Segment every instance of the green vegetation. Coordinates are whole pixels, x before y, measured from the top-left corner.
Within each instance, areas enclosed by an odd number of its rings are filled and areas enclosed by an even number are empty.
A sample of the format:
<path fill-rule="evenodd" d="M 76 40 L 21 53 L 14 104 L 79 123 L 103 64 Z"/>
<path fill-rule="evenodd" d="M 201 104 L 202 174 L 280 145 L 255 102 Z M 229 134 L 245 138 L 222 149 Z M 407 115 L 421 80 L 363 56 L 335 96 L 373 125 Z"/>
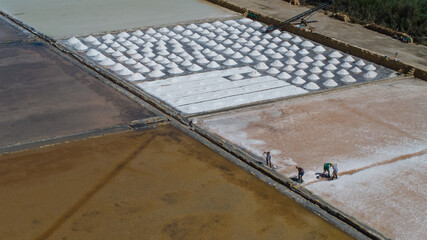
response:
<path fill-rule="evenodd" d="M 333 5 L 331 7 L 333 11 L 345 13 L 354 21 L 360 23 L 375 23 L 392 29 L 398 31 L 407 33 L 413 37 L 416 42 L 420 43 L 427 44 L 427 0 L 335 0 Z M 325 0 L 305 0 L 305 4 L 311 4 L 315 5 L 325 2 Z"/>

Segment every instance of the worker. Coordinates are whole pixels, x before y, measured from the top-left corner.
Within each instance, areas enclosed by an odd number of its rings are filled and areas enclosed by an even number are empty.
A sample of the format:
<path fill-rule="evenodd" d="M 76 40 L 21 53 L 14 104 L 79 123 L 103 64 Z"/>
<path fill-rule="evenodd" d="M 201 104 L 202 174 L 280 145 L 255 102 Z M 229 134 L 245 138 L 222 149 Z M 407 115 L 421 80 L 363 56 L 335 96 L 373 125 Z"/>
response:
<path fill-rule="evenodd" d="M 272 166 L 271 161 L 271 155 L 270 151 L 269 151 L 262 153 L 266 155 L 266 160 L 265 158 L 266 162 L 266 165 L 270 167 Z"/>
<path fill-rule="evenodd" d="M 330 175 L 330 167 L 334 164 L 330 163 L 325 163 L 323 167 L 323 177 L 325 177 L 325 173 L 328 172 L 327 178 L 328 177 L 329 179 Z"/>
<path fill-rule="evenodd" d="M 303 179 L 302 178 L 304 174 L 304 169 L 300 167 L 296 166 L 296 168 L 298 171 L 298 180 L 301 184 L 303 181 Z"/>
<path fill-rule="evenodd" d="M 337 163 L 333 163 L 335 164 L 332 164 L 333 170 L 333 174 L 332 179 L 337 179 L 338 177 L 338 170 Z"/>

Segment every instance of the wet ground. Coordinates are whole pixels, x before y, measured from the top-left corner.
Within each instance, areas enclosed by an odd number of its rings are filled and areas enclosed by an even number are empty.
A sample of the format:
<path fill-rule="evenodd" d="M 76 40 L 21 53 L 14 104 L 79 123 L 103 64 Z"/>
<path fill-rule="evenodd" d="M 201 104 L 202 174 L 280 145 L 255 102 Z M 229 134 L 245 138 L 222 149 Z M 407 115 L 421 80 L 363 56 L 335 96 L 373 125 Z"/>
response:
<path fill-rule="evenodd" d="M 39 42 L 24 43 L 17 42 L 0 45 L 0 77 L 2 86 L 0 92 L 0 146 L 3 146 L 81 132 L 97 128 L 104 128 L 138 119 L 154 116 L 155 115 L 79 67 L 63 58 L 44 44 Z M 21 36 L 20 32 L 12 28 L 13 36 Z M 4 28 L 10 25 L 0 24 Z"/>
<path fill-rule="evenodd" d="M 0 239 L 27 239 L 35 237 L 53 239 L 139 239 L 185 239 L 201 238 L 206 239 L 347 239 L 347 235 L 332 227 L 323 220 L 240 168 L 174 128 L 165 126 L 152 130 L 115 134 L 2 156 L 0 158 L 0 203 L 3 209 L 0 218 Z"/>
<path fill-rule="evenodd" d="M 358 220 L 369 222 L 376 229 L 383 230 L 393 238 L 416 237 L 415 231 L 408 231 L 408 229 L 422 228 L 422 222 L 398 221 L 397 219 L 414 217 L 422 219 L 425 212 L 417 210 L 425 206 L 417 200 L 419 195 L 426 201 L 424 193 L 414 190 L 416 194 L 398 194 L 391 199 L 387 198 L 388 194 L 396 192 L 395 181 L 384 182 L 380 189 L 366 185 L 366 192 L 382 193 L 383 197 L 378 196 L 379 203 L 359 202 L 358 194 L 349 190 L 347 195 L 335 193 L 339 186 L 351 186 L 345 182 L 347 178 L 341 176 L 331 189 L 319 176 L 323 171 L 322 167 L 325 162 L 337 163 L 342 176 L 352 175 L 360 172 L 361 174 L 376 166 L 389 166 L 393 171 L 397 171 L 391 163 L 408 160 L 417 156 L 427 156 L 427 107 L 425 99 L 427 99 L 427 82 L 412 78 L 368 85 L 356 88 L 299 98 L 267 105 L 198 118 L 196 123 L 216 135 L 261 157 L 264 151 L 271 150 L 273 157 L 273 162 L 278 172 L 288 177 L 296 177 L 296 165 L 305 168 L 304 185 L 311 189 L 309 185 L 315 183 L 314 193 L 334 202 L 344 211 L 350 210 Z M 379 213 L 369 211 L 386 202 L 391 203 L 382 205 L 381 211 L 397 213 L 392 217 L 388 216 L 378 217 L 380 220 L 374 222 L 369 220 Z M 415 170 L 410 176 L 419 180 L 413 183 L 415 189 L 420 189 L 418 182 L 427 182 L 427 177 Z M 399 202 L 407 198 L 414 202 L 401 211 Z M 360 204 L 366 210 L 358 213 L 353 207 Z M 364 175 L 373 178 L 374 170 Z M 348 200 L 348 195 L 354 198 L 354 202 Z"/>
<path fill-rule="evenodd" d="M 72 1 L 41 0 L 37 1 L 27 0 L 16 1 L 0 0 L 0 8 L 31 26 L 40 32 L 54 38 L 64 38 L 68 36 L 98 33 L 108 31 L 137 28 L 181 22 L 194 20 L 235 16 L 238 14 L 205 1 L 195 0 L 164 0 L 160 1 L 144 0 L 126 0 L 122 1 L 108 0 Z"/>
<path fill-rule="evenodd" d="M 318 32 L 324 35 L 332 37 L 354 45 L 377 53 L 381 55 L 386 55 L 390 57 L 394 57 L 395 53 L 398 52 L 398 57 L 401 61 L 425 70 L 427 69 L 427 47 L 422 45 L 407 44 L 394 39 L 389 36 L 369 30 L 360 25 L 356 24 L 347 23 L 328 17 L 323 13 L 319 12 L 309 19 L 316 20 L 319 22 L 309 24 Z M 291 5 L 286 1 L 280 0 L 228 0 L 233 3 L 269 16 L 275 17 L 284 21 L 310 9 L 307 7 L 299 7 Z"/>
<path fill-rule="evenodd" d="M 30 38 L 30 35 L 24 32 L 19 30 L 13 26 L 12 26 L 10 22 L 6 20 L 3 16 L 0 16 L 0 43 L 6 43 L 8 42 L 22 40 Z"/>

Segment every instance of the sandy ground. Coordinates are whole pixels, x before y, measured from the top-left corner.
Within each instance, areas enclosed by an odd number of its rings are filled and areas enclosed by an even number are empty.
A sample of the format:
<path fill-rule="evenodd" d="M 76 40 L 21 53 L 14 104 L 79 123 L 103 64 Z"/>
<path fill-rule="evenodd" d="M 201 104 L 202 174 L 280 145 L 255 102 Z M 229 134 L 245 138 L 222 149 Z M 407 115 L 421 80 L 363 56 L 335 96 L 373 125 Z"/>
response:
<path fill-rule="evenodd" d="M 273 162 L 277 167 L 277 171 L 285 176 L 292 177 L 296 175 L 295 165 L 302 166 L 306 171 L 305 184 L 318 181 L 316 174 L 322 172 L 323 163 L 328 162 L 338 163 L 340 173 L 346 175 L 353 174 L 375 166 L 405 160 L 415 156 L 424 156 L 427 152 L 427 82 L 415 79 L 407 79 L 362 86 L 356 88 L 299 98 L 267 105 L 220 114 L 209 117 L 196 119 L 198 124 L 217 135 L 261 157 L 264 151 L 272 150 Z M 395 225 L 386 218 L 382 222 L 373 223 L 373 228 L 384 229 L 389 226 L 404 233 L 409 224 L 405 222 Z M 372 215 L 368 212 L 360 220 L 364 221 Z M 419 173 L 416 177 L 425 180 L 425 175 Z M 335 198 L 339 201 L 348 207 L 343 199 Z M 407 206 L 414 210 L 421 206 Z M 410 217 L 403 212 L 399 217 Z M 393 191 L 384 187 L 383 192 Z M 366 207 L 375 209 L 375 204 Z M 391 205 L 389 211 L 395 211 Z M 396 234 L 388 231 L 384 234 Z"/>
<path fill-rule="evenodd" d="M 153 114 L 128 98 L 50 50 L 44 45 L 40 43 L 33 43 L 0 45 L 0 78 L 2 86 L 0 90 L 0 136 L 0 147 L 13 144 L 86 131 L 97 128 L 102 128 L 143 118 L 153 116 Z"/>
<path fill-rule="evenodd" d="M 425 70 L 427 69 L 427 47 L 421 45 L 407 44 L 401 42 L 390 37 L 364 28 L 360 25 L 347 23 L 330 18 L 322 13 L 318 13 L 309 20 L 317 20 L 317 23 L 311 23 L 310 25 L 314 27 L 316 31 L 323 34 L 343 41 L 359 47 L 364 48 L 382 55 L 393 56 L 398 51 L 398 57 L 401 61 Z M 286 20 L 310 9 L 306 7 L 299 7 L 291 5 L 289 3 L 282 0 L 228 0 L 228 1 L 258 12 L 266 14 L 275 17 L 279 19 Z"/>
<path fill-rule="evenodd" d="M 162 127 L 154 130 L 117 134 L 7 155 L 0 156 L 0 203 L 2 207 L 0 218 L 0 239 L 28 239 L 38 236 L 43 238 L 49 235 L 49 239 L 238 239 L 348 239 L 346 235 L 253 176 L 172 127 Z"/>
<path fill-rule="evenodd" d="M 164 0 L 160 1 L 144 0 L 126 0 L 122 1 L 108 0 L 70 1 L 44 0 L 33 1 L 33 0 L 16 1 L 0 0 L 0 8 L 4 10 L 33 27 L 37 30 L 51 37 L 58 38 L 63 38 L 67 36 L 94 33 L 124 29 L 139 28 L 156 25 L 168 24 L 193 20 L 235 16 L 236 13 L 207 2 L 199 0 Z"/>
<path fill-rule="evenodd" d="M 15 41 L 22 40 L 26 39 L 30 37 L 29 34 L 24 33 L 24 32 L 17 29 L 10 24 L 4 17 L 0 16 L 0 43 Z"/>

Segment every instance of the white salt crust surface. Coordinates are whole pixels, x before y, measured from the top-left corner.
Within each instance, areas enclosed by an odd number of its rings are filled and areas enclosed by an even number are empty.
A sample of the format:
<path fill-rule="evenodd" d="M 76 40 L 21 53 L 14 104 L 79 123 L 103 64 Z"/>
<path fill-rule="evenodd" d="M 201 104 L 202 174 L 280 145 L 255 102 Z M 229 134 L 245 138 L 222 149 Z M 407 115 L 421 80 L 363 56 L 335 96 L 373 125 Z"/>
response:
<path fill-rule="evenodd" d="M 167 103 L 183 114 L 196 114 L 244 105 L 266 100 L 271 100 L 358 83 L 386 78 L 395 75 L 393 71 L 335 50 L 278 30 L 268 34 L 263 33 L 266 25 L 244 18 L 240 19 L 158 28 L 98 36 L 87 36 L 80 39 L 72 38 L 63 42 L 69 47 L 117 76 L 128 80 L 152 95 Z M 240 81 L 238 86 L 229 83 L 227 88 L 215 82 L 215 76 L 207 80 L 203 72 L 220 71 L 228 69 L 227 74 L 217 81 Z M 178 94 L 171 98 L 155 88 L 163 88 L 162 81 L 173 79 L 175 84 L 168 85 L 169 92 Z M 191 84 L 179 83 L 190 76 L 193 80 Z M 153 80 L 161 84 L 138 84 L 138 81 L 152 82 Z M 122 64 L 124 69 L 117 69 L 111 61 Z M 359 71 L 347 71 L 346 69 L 357 66 L 361 67 Z M 238 72 L 243 67 L 250 67 L 250 72 Z M 129 77 L 137 73 L 141 74 L 137 79 Z M 186 100 L 177 99 L 185 96 Z M 190 90 L 185 92 L 184 86 Z M 207 95 L 201 99 L 199 95 Z M 95 55 L 97 50 L 100 55 Z"/>
<path fill-rule="evenodd" d="M 345 212 L 359 219 L 393 239 L 425 239 L 427 232 L 427 193 L 426 189 L 427 183 L 427 178 L 425 174 L 427 171 L 427 154 L 371 168 L 349 175 L 340 176 L 336 181 L 319 182 L 308 185 L 307 188 Z"/>
<path fill-rule="evenodd" d="M 417 239 L 427 232 L 424 226 L 425 217 L 420 219 L 421 214 L 413 216 L 419 220 L 417 224 L 413 218 L 409 224 L 415 224 L 408 233 L 404 228 L 408 225 L 401 219 L 412 218 L 412 212 L 424 209 L 427 199 L 425 190 L 426 182 L 425 165 L 427 149 L 427 82 L 415 79 L 405 79 L 384 83 L 380 83 L 318 95 L 282 101 L 266 105 L 194 118 L 193 122 L 200 127 L 236 146 L 261 158 L 264 151 L 270 150 L 272 154 L 272 162 L 277 172 L 289 178 L 296 177 L 295 165 L 305 168 L 304 184 L 333 204 L 346 212 L 357 205 L 365 211 L 354 210 L 349 214 L 355 213 L 358 220 L 369 223 L 370 219 L 375 219 L 375 228 L 394 238 L 405 239 Z M 322 173 L 322 167 L 325 162 L 338 163 L 340 178 L 330 182 L 316 176 Z M 419 173 L 392 163 L 418 156 L 417 161 L 424 161 Z M 369 202 L 369 197 L 361 196 L 366 192 L 370 194 L 377 194 L 379 198 L 383 193 L 385 205 L 375 201 Z M 397 214 L 387 222 L 387 216 L 376 218 L 379 207 L 382 211 Z M 384 166 L 384 170 L 367 171 L 379 164 Z M 413 204 L 405 211 L 402 202 Z M 407 183 L 404 187 L 393 187 L 394 182 L 398 184 Z M 345 189 L 346 196 L 340 198 L 340 190 Z M 346 181 L 351 178 L 351 183 L 341 185 L 341 181 Z M 363 174 L 352 179 L 349 174 Z M 412 177 L 407 179 L 410 174 L 417 178 L 412 182 Z M 359 196 L 364 200 L 358 203 Z M 409 196 L 413 188 L 415 193 Z M 363 187 L 363 191 L 356 190 Z"/>

